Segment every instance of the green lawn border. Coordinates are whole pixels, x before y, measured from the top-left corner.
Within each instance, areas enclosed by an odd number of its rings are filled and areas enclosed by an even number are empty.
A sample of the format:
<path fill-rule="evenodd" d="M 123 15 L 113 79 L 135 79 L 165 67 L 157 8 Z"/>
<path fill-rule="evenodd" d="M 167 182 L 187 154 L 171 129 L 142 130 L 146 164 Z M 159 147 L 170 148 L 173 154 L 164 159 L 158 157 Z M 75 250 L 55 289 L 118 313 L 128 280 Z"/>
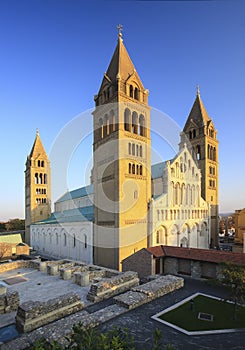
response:
<path fill-rule="evenodd" d="M 187 335 L 205 335 L 225 333 L 240 332 L 245 332 L 245 328 L 233 329 L 221 329 L 217 330 L 197 331 L 188 331 L 171 323 L 170 323 L 159 318 L 159 316 L 160 316 L 176 308 L 194 298 L 200 295 L 210 298 L 222 301 L 223 299 L 203 293 L 197 292 L 175 304 L 160 312 L 150 317 L 152 318 L 152 319 L 164 324 Z M 226 302 L 233 303 L 232 301 L 228 301 Z"/>

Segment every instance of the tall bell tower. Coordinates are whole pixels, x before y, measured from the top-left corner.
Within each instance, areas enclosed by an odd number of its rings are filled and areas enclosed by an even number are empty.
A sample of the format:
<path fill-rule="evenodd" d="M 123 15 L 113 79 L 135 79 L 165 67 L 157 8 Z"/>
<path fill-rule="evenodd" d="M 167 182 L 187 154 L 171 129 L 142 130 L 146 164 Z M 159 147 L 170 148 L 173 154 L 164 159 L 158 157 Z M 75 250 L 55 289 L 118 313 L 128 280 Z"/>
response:
<path fill-rule="evenodd" d="M 190 113 L 185 124 L 181 138 L 181 146 L 187 139 L 187 143 L 191 146 L 194 159 L 196 159 L 198 167 L 201 171 L 202 178 L 201 185 L 201 195 L 210 205 L 210 225 L 211 229 L 210 246 L 217 246 L 218 242 L 218 214 L 219 212 L 218 207 L 219 203 L 218 198 L 218 189 L 219 185 L 218 178 L 219 167 L 218 160 L 218 148 L 217 131 L 212 120 L 209 116 L 200 97 L 200 91 L 198 86 L 196 98 Z"/>
<path fill-rule="evenodd" d="M 49 217 L 51 213 L 51 200 L 50 167 L 50 162 L 44 148 L 40 138 L 39 132 L 37 130 L 35 140 L 32 148 L 30 153 L 27 157 L 26 163 L 25 178 L 25 242 L 30 244 L 30 224 L 38 221 L 43 220 Z"/>
<path fill-rule="evenodd" d="M 94 138 L 93 147 L 94 169 L 94 200 L 95 212 L 94 235 L 94 263 L 100 265 L 121 270 L 121 261 L 138 250 L 148 245 L 147 232 L 147 219 L 148 203 L 151 198 L 151 150 L 150 127 L 150 108 L 148 104 L 148 92 L 143 85 L 124 45 L 122 37 L 122 27 L 118 25 L 118 42 L 109 66 L 104 76 L 98 93 L 94 98 L 96 107 L 93 113 Z"/>

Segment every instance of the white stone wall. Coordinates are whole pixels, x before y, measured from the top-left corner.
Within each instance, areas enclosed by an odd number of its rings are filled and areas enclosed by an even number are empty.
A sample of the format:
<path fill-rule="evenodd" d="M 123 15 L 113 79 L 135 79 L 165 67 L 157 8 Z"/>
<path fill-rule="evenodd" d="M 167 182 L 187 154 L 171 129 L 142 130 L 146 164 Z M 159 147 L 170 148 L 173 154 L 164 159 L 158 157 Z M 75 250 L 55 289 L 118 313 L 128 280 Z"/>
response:
<path fill-rule="evenodd" d="M 188 150 L 185 146 L 175 158 L 172 162 L 168 162 L 161 178 L 153 179 L 153 195 L 159 196 L 151 201 L 150 206 L 151 210 L 149 227 L 150 227 L 151 246 L 155 246 L 161 244 L 165 245 L 178 246 L 197 248 L 209 248 L 210 233 L 209 214 L 209 208 L 208 203 L 203 200 L 201 196 L 201 173 Z M 159 195 L 160 181 L 162 181 L 162 187 L 166 193 Z"/>
<path fill-rule="evenodd" d="M 75 222 L 56 224 L 41 224 L 31 225 L 31 246 L 39 252 L 56 258 L 65 258 L 75 260 L 81 260 L 88 264 L 93 264 L 93 223 L 88 221 L 84 222 Z"/>

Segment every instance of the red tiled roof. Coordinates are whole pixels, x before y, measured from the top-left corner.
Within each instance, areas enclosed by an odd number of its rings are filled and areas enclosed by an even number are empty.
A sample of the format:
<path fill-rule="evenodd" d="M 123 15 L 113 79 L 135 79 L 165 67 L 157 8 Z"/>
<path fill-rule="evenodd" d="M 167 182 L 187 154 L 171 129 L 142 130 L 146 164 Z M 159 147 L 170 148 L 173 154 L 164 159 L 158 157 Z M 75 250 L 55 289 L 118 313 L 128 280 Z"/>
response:
<path fill-rule="evenodd" d="M 178 258 L 196 260 L 210 262 L 214 263 L 229 262 L 231 263 L 245 265 L 245 253 L 237 253 L 221 251 L 214 250 L 208 249 L 188 248 L 169 246 L 156 246 L 154 247 L 146 248 L 150 253 L 154 255 L 155 258 L 164 257 L 174 257 Z"/>

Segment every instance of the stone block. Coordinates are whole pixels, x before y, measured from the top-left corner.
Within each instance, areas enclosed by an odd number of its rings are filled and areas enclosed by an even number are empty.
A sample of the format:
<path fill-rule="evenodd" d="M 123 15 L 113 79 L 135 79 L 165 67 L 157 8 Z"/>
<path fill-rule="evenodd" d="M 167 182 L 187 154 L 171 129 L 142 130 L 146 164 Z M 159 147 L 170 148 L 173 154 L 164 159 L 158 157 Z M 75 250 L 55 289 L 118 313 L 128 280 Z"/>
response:
<path fill-rule="evenodd" d="M 29 332 L 44 325 L 71 314 L 80 311 L 83 307 L 81 300 L 79 295 L 73 293 L 69 293 L 50 300 L 46 302 L 37 302 L 29 301 L 31 302 L 26 302 L 19 306 L 16 317 L 16 326 L 19 331 L 24 332 Z"/>

